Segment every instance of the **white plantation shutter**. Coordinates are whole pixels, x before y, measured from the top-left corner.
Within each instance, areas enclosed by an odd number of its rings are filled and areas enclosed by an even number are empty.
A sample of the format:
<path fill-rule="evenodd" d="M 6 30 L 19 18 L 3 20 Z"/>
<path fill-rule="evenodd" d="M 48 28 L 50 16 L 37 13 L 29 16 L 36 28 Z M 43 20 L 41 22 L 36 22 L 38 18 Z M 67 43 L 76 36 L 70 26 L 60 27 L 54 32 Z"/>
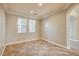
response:
<path fill-rule="evenodd" d="M 25 18 L 19 17 L 18 20 L 17 24 L 18 22 L 18 33 L 25 33 L 27 30 L 27 20 Z"/>
<path fill-rule="evenodd" d="M 36 20 L 29 20 L 29 32 L 35 32 L 36 30 Z"/>

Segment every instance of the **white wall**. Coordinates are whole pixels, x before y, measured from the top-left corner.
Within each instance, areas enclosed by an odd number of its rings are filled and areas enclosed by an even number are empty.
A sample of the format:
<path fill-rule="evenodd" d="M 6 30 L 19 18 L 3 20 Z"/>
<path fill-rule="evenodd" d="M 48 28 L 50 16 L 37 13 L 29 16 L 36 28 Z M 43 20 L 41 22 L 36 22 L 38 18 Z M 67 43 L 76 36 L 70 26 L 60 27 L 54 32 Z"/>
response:
<path fill-rule="evenodd" d="M 11 14 L 7 14 L 6 18 L 7 16 L 6 26 L 7 32 L 6 36 L 7 35 L 6 45 L 8 43 L 18 42 L 21 41 L 34 39 L 38 38 L 40 33 L 39 28 L 39 20 L 37 20 L 36 31 L 36 33 L 31 33 L 27 32 L 23 34 L 21 34 L 17 33 L 17 20 L 19 16 Z M 28 20 L 27 17 L 26 19 Z"/>
<path fill-rule="evenodd" d="M 76 19 L 76 40 L 79 40 L 79 15 Z"/>
<path fill-rule="evenodd" d="M 0 5 L 0 56 L 2 53 L 5 42 L 5 14 L 2 8 L 1 7 Z"/>
<path fill-rule="evenodd" d="M 43 22 L 42 27 L 42 34 L 43 38 L 58 44 L 64 46 L 68 45 L 67 44 L 66 35 L 66 15 L 65 11 L 63 11 L 61 12 L 56 14 L 47 18 L 48 19 L 43 20 L 42 24 Z"/>

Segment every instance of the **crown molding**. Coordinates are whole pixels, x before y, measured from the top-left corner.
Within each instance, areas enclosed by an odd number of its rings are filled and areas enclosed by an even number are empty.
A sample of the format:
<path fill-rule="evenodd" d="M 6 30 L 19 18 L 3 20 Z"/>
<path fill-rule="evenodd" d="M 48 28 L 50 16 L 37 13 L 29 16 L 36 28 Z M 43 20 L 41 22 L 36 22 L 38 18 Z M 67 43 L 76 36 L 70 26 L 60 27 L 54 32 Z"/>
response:
<path fill-rule="evenodd" d="M 54 11 L 52 11 L 40 16 L 33 16 L 38 19 L 43 18 L 44 19 L 56 14 L 62 11 L 65 11 L 69 9 L 73 4 L 71 3 L 69 4 L 64 4 L 66 5 L 62 8 L 60 8 Z M 30 16 L 25 13 L 20 12 L 12 10 L 9 10 L 7 3 L 2 3 L 2 6 L 6 13 L 11 14 L 18 15 L 19 16 L 23 16 L 29 18 L 29 17 Z"/>
<path fill-rule="evenodd" d="M 73 5 L 75 4 L 72 3 L 68 3 L 70 4 L 66 4 L 64 8 L 66 10 L 67 10 Z"/>
<path fill-rule="evenodd" d="M 8 6 L 7 3 L 1 3 L 1 5 L 5 12 L 8 10 Z"/>
<path fill-rule="evenodd" d="M 59 8 L 61 9 L 58 9 L 54 11 L 52 11 L 42 16 L 44 17 L 41 18 L 46 19 L 50 17 L 59 13 L 65 11 L 65 9 L 63 8 Z"/>
<path fill-rule="evenodd" d="M 70 4 L 66 10 L 67 11 L 70 9 L 71 10 L 77 6 L 78 5 L 79 5 L 78 3 L 74 3 Z"/>
<path fill-rule="evenodd" d="M 42 16 L 44 17 L 41 18 L 46 19 L 51 16 L 55 15 L 61 12 L 65 12 L 70 8 L 75 5 L 76 6 L 79 4 L 75 4 L 71 3 L 69 4 L 70 3 L 66 4 L 63 8 L 58 9 L 54 11 L 52 11 Z"/>

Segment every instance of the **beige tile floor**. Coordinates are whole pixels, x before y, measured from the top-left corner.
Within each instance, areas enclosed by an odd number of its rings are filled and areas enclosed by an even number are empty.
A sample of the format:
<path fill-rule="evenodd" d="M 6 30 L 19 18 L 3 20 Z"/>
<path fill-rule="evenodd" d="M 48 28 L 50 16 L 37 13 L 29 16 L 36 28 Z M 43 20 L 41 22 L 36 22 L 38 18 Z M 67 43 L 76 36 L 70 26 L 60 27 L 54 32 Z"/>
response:
<path fill-rule="evenodd" d="M 6 47 L 4 51 L 3 56 L 77 56 L 79 55 L 71 51 L 69 51 L 69 50 L 58 46 L 50 43 L 44 40 L 39 40 L 41 39 L 38 40 L 27 42 L 20 43 L 6 46 Z"/>

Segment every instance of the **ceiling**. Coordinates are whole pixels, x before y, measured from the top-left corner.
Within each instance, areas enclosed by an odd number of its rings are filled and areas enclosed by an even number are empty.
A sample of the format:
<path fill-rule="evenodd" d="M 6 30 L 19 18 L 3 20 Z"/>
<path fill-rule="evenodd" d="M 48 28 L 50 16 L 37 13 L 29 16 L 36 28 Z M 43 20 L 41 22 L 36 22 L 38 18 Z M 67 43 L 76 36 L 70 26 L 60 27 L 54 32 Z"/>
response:
<path fill-rule="evenodd" d="M 79 17 L 79 5 L 76 5 L 72 10 L 70 13 L 70 16 L 78 17 L 77 16 Z"/>
<path fill-rule="evenodd" d="M 7 3 L 5 4 L 6 3 L 2 4 L 3 6 L 3 7 L 7 13 L 10 13 L 23 16 L 30 17 L 42 17 L 40 18 L 45 17 L 46 17 L 50 15 L 51 14 L 64 10 L 68 8 L 71 4 L 63 3 L 43 3 L 42 6 L 39 6 L 38 3 Z"/>

